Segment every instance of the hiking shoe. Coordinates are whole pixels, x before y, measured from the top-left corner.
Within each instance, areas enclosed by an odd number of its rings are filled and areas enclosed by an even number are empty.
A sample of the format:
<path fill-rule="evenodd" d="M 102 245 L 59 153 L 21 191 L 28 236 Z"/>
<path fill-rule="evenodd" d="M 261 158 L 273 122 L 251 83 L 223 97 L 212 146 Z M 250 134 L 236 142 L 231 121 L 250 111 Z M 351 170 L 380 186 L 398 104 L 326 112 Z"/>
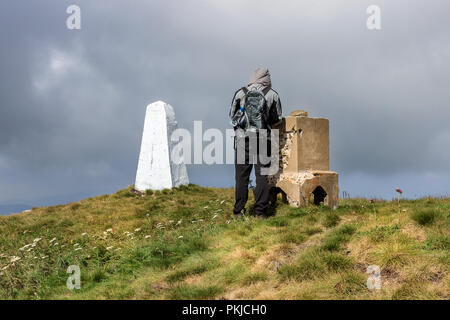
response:
<path fill-rule="evenodd" d="M 243 209 L 239 212 L 238 213 L 234 213 L 234 217 L 235 219 L 239 219 L 244 218 L 246 211 L 245 207 L 244 209 Z"/>
<path fill-rule="evenodd" d="M 239 220 L 237 219 L 241 219 L 245 216 L 244 215 L 243 213 L 236 213 L 238 214 L 234 213 L 234 219 Z"/>

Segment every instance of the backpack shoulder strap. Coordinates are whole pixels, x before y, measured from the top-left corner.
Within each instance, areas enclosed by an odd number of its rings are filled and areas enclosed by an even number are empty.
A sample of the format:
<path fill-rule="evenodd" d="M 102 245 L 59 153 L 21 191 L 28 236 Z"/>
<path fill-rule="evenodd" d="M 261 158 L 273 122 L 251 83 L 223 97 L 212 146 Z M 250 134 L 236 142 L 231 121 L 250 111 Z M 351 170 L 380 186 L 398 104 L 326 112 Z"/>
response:
<path fill-rule="evenodd" d="M 265 97 L 267 94 L 271 89 L 270 87 L 266 87 L 264 90 L 262 90 L 263 93 Z"/>
<path fill-rule="evenodd" d="M 243 90 L 244 94 L 247 94 L 248 90 L 249 91 L 247 87 L 242 87 L 241 90 Z"/>

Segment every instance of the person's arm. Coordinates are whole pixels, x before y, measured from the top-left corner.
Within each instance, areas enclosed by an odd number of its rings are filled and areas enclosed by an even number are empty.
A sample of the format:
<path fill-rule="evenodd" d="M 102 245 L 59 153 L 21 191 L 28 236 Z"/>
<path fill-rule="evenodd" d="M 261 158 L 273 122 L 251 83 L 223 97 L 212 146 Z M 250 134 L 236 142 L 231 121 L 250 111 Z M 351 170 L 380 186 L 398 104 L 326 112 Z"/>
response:
<path fill-rule="evenodd" d="M 277 93 L 274 96 L 273 102 L 271 107 L 270 112 L 271 121 L 270 121 L 272 126 L 275 126 L 279 124 L 282 120 L 282 108 L 281 101 Z"/>

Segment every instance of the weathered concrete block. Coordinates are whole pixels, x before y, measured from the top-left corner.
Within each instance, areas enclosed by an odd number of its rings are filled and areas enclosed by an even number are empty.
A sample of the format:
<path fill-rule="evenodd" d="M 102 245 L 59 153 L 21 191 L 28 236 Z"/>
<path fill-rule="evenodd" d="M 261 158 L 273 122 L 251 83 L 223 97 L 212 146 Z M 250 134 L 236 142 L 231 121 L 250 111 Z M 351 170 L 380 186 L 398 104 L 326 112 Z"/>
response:
<path fill-rule="evenodd" d="M 269 177 L 269 183 L 272 187 L 275 193 L 281 190 L 286 196 L 288 202 L 294 206 L 302 206 L 311 202 L 315 204 L 323 203 L 333 208 L 337 208 L 338 204 L 338 173 L 329 170 L 329 124 L 328 119 L 316 118 L 308 118 L 306 112 L 302 111 L 295 111 L 285 118 L 279 128 L 280 132 L 280 139 L 279 143 L 280 157 L 280 169 L 277 175 Z"/>
<path fill-rule="evenodd" d="M 147 106 L 141 146 L 135 184 L 135 189 L 142 192 L 150 189 L 155 190 L 161 190 L 167 188 L 171 188 L 189 183 L 186 167 L 183 161 L 174 163 L 171 158 L 172 150 L 175 144 L 170 139 L 172 133 L 177 127 L 177 123 L 175 120 L 175 114 L 172 107 L 168 104 L 162 101 L 158 101 Z"/>

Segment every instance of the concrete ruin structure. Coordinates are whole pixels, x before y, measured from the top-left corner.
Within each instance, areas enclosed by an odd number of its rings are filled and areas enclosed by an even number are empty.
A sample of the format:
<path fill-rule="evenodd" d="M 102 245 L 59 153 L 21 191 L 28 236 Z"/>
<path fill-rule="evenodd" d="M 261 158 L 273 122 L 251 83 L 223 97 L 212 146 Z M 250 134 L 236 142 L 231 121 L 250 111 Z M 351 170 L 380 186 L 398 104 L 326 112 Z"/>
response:
<path fill-rule="evenodd" d="M 281 192 L 284 199 L 291 205 L 297 207 L 306 205 L 310 203 L 318 205 L 322 203 L 334 209 L 338 208 L 338 173 L 329 170 L 329 123 L 328 119 L 322 118 L 309 118 L 307 112 L 303 111 L 294 111 L 288 116 L 284 118 L 281 124 L 276 128 L 280 130 L 279 149 L 280 153 L 279 162 L 280 168 L 277 174 L 269 177 L 269 183 L 273 197 L 275 197 Z"/>

